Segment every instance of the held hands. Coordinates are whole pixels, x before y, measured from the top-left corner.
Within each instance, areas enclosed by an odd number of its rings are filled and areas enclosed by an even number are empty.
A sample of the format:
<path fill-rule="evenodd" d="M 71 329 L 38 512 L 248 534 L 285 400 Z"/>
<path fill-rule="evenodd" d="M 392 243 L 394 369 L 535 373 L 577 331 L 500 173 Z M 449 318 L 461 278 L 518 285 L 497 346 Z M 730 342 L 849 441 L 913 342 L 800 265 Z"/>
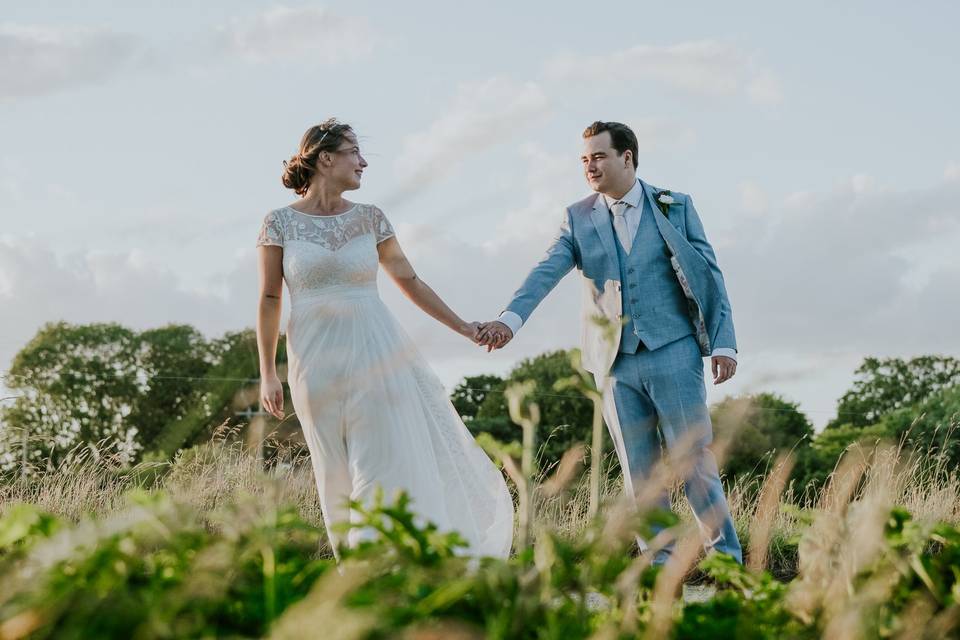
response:
<path fill-rule="evenodd" d="M 487 353 L 495 349 L 499 349 L 506 345 L 513 337 L 513 333 L 509 327 L 500 321 L 494 321 L 483 324 L 476 340 L 477 344 L 487 347 Z"/>
<path fill-rule="evenodd" d="M 513 337 L 512 331 L 505 325 L 498 321 L 485 323 L 471 322 L 463 325 L 460 330 L 460 333 L 478 345 L 487 347 L 488 352 L 502 347 L 508 343 Z"/>
<path fill-rule="evenodd" d="M 714 380 L 714 385 L 720 384 L 732 378 L 735 374 L 737 366 L 737 362 L 731 358 L 724 356 L 711 356 L 711 367 Z"/>

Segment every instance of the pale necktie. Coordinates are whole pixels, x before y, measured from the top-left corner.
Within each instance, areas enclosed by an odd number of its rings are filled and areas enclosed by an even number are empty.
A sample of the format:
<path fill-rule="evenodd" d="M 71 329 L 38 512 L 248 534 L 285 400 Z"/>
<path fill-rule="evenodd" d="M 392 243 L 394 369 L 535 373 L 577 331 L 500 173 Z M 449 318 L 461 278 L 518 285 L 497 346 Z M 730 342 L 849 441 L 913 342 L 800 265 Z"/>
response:
<path fill-rule="evenodd" d="M 613 214 L 613 227 L 622 247 L 626 252 L 630 252 L 630 242 L 628 226 L 625 217 L 625 211 L 628 203 L 619 201 L 610 206 Z"/>

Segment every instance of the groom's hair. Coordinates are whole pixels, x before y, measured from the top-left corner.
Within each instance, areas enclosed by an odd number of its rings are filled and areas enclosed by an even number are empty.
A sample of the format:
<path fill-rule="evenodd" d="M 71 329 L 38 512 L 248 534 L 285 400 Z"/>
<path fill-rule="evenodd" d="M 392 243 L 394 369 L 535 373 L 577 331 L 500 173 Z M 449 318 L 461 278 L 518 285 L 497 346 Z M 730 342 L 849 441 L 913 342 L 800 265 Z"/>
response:
<path fill-rule="evenodd" d="M 638 142 L 635 134 L 627 125 L 617 122 L 611 122 L 595 121 L 586 128 L 583 133 L 583 138 L 588 138 L 597 135 L 606 131 L 610 133 L 613 148 L 617 151 L 617 154 L 622 156 L 626 150 L 631 150 L 631 157 L 635 170 L 638 168 L 638 161 L 637 157 L 638 149 Z"/>

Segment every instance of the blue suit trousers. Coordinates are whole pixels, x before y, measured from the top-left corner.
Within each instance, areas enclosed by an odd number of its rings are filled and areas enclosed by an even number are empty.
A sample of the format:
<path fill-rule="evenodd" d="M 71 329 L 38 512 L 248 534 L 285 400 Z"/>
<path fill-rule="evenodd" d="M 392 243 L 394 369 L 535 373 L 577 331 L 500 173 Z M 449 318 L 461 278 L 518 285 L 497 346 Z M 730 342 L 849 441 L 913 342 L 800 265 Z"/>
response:
<path fill-rule="evenodd" d="M 685 470 L 684 491 L 706 540 L 705 547 L 729 554 L 742 563 L 742 551 L 725 496 L 714 455 L 708 446 L 712 441 L 712 427 L 706 399 L 703 362 L 699 346 L 692 334 L 652 351 L 642 349 L 636 353 L 619 353 L 611 369 L 604 392 L 604 416 L 613 439 L 624 474 L 625 490 L 632 497 L 645 491 L 644 483 L 661 458 L 663 451 L 684 461 L 679 466 Z M 663 487 L 655 501 L 655 506 L 670 510 L 670 501 L 667 489 Z M 655 563 L 664 563 L 670 552 L 670 546 L 653 558 Z"/>

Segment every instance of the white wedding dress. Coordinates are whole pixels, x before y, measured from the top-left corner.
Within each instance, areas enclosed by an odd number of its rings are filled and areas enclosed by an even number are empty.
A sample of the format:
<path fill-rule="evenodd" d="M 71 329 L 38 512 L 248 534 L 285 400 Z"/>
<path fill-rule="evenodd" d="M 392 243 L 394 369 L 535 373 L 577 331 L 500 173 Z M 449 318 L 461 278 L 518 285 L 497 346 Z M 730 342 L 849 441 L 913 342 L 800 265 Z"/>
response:
<path fill-rule="evenodd" d="M 352 519 L 345 502 L 348 497 L 369 503 L 380 486 L 389 502 L 400 488 L 412 497 L 412 509 L 421 518 L 435 523 L 441 531 L 457 530 L 468 542 L 471 555 L 507 557 L 512 544 L 513 504 L 503 476 L 471 436 L 450 402 L 442 385 L 382 301 L 377 293 L 378 243 L 394 235 L 392 227 L 377 206 L 357 204 L 345 213 L 327 216 L 309 215 L 288 207 L 269 212 L 264 219 L 256 245 L 275 245 L 283 247 L 283 274 L 292 303 L 286 332 L 289 384 L 293 405 L 308 445 L 327 531 L 335 549 L 341 540 L 333 525 Z M 354 546 L 366 533 L 353 527 L 345 542 Z"/>

